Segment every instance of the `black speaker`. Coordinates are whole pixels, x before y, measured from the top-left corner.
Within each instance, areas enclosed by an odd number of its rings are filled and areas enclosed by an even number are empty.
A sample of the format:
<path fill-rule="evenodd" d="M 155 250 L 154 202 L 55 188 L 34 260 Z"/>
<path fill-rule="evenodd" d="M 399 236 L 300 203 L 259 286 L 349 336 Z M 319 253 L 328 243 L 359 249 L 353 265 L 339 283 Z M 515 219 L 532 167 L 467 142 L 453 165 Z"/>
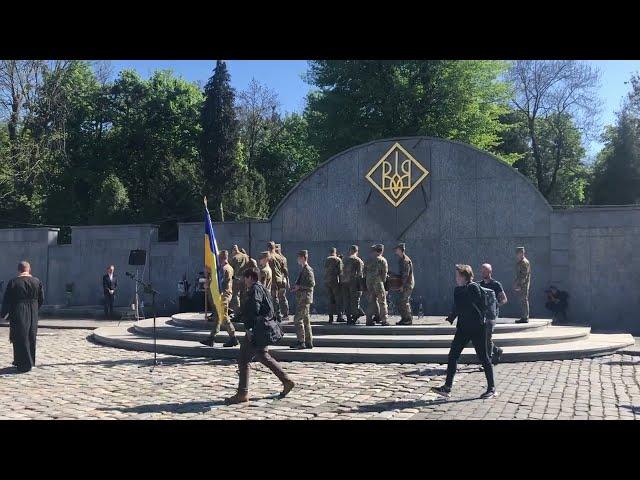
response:
<path fill-rule="evenodd" d="M 146 250 L 132 250 L 130 251 L 129 260 L 129 265 L 145 265 L 146 261 Z"/>

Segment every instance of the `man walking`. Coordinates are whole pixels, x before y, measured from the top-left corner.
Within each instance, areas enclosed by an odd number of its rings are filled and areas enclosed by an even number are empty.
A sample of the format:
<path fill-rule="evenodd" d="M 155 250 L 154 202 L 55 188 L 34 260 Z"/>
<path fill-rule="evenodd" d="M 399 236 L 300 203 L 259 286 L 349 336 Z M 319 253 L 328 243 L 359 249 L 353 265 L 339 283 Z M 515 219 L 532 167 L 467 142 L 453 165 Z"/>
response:
<path fill-rule="evenodd" d="M 515 322 L 517 323 L 528 323 L 529 319 L 529 291 L 531 272 L 531 268 L 529 260 L 525 256 L 525 247 L 517 247 L 516 252 L 517 259 L 516 272 L 516 277 L 513 288 L 520 296 L 521 308 L 521 318 Z"/>
<path fill-rule="evenodd" d="M 492 337 L 495 327 L 497 318 L 499 317 L 499 306 L 507 303 L 507 299 L 506 294 L 500 282 L 492 278 L 492 266 L 486 263 L 481 266 L 482 281 L 479 284 L 484 288 L 490 289 L 494 291 L 498 304 L 497 306 L 496 319 L 487 319 L 486 330 L 487 352 L 493 364 L 495 365 L 499 362 L 503 352 L 501 348 L 497 347 L 493 342 Z"/>
<path fill-rule="evenodd" d="M 36 344 L 38 321 L 38 311 L 44 300 L 43 288 L 39 279 L 31 275 L 31 265 L 26 261 L 21 261 L 18 265 L 18 276 L 8 282 L 5 291 L 0 315 L 3 319 L 8 316 L 10 324 L 9 338 L 13 345 L 14 357 L 13 363 L 21 374 L 30 371 L 35 364 L 36 354 Z"/>
<path fill-rule="evenodd" d="M 241 251 L 238 245 L 233 245 L 230 258 L 229 263 L 233 270 L 234 274 L 232 285 L 232 297 L 230 303 L 230 308 L 234 313 L 239 312 L 241 304 L 241 293 L 244 287 L 244 283 L 242 277 L 244 270 L 249 262 L 249 256 Z"/>
<path fill-rule="evenodd" d="M 343 260 L 343 307 L 347 316 L 347 324 L 356 324 L 359 317 L 364 316 L 364 313 L 360 307 L 360 301 L 362 290 L 362 284 L 364 264 L 358 255 L 358 245 L 351 245 L 349 252 L 349 256 Z"/>
<path fill-rule="evenodd" d="M 113 310 L 115 294 L 117 289 L 117 280 L 114 274 L 115 267 L 111 265 L 107 268 L 106 273 L 103 277 L 104 310 L 105 318 L 110 319 L 114 317 Z"/>
<path fill-rule="evenodd" d="M 268 354 L 268 346 L 261 345 L 255 340 L 253 332 L 256 322 L 272 320 L 274 316 L 274 308 L 270 293 L 258 280 L 258 272 L 252 269 L 248 269 L 244 271 L 243 277 L 247 291 L 247 301 L 243 303 L 243 307 L 240 315 L 243 320 L 246 334 L 242 340 L 238 362 L 239 383 L 237 393 L 233 396 L 226 399 L 224 403 L 235 404 L 249 401 L 248 391 L 249 377 L 249 363 L 254 359 L 260 362 L 272 371 L 283 384 L 283 389 L 279 398 L 284 397 L 294 388 L 295 384 L 282 369 L 280 365 Z"/>
<path fill-rule="evenodd" d="M 264 285 L 268 292 L 272 292 L 272 271 L 269 266 L 269 262 L 270 256 L 268 251 L 263 251 L 265 252 L 261 252 L 259 262 L 259 281 Z"/>
<path fill-rule="evenodd" d="M 315 285 L 315 281 L 313 269 L 308 263 L 308 250 L 302 250 L 298 252 L 297 260 L 301 269 L 296 282 L 292 289 L 296 296 L 296 312 L 294 318 L 297 338 L 297 342 L 289 348 L 296 349 L 313 348 L 313 338 L 310 317 L 310 306 L 313 302 L 313 293 Z"/>
<path fill-rule="evenodd" d="M 410 304 L 410 300 L 415 284 L 412 261 L 405 252 L 406 247 L 404 243 L 401 243 L 396 246 L 395 251 L 399 258 L 399 271 L 402 283 L 399 294 L 398 305 L 398 309 L 401 319 L 396 325 L 412 325 L 412 313 Z"/>
<path fill-rule="evenodd" d="M 333 323 L 335 314 L 337 314 L 337 321 L 342 323 L 346 321 L 342 315 L 342 304 L 340 278 L 342 276 L 343 266 L 342 260 L 338 257 L 336 248 L 332 246 L 329 256 L 326 258 L 324 266 L 324 280 L 328 295 L 329 311 L 329 324 Z"/>
<path fill-rule="evenodd" d="M 366 282 L 368 305 L 367 304 L 366 326 L 372 326 L 376 324 L 374 318 L 378 318 L 382 326 L 388 326 L 387 318 L 388 312 L 385 287 L 384 286 L 388 273 L 388 264 L 383 255 L 384 249 L 384 245 L 380 244 L 371 245 L 370 257 L 364 265 L 364 274 Z"/>
<path fill-rule="evenodd" d="M 229 311 L 229 306 L 232 296 L 232 287 L 234 276 L 234 271 L 228 261 L 228 250 L 222 250 L 218 256 L 222 272 L 222 279 L 220 287 L 221 300 L 223 313 L 223 319 L 216 319 L 215 324 L 209 338 L 200 342 L 205 345 L 213 347 L 215 342 L 215 337 L 219 332 L 222 327 L 227 331 L 229 338 L 223 345 L 223 347 L 230 347 L 237 346 L 239 343 L 235 335 L 235 329 L 230 320 Z M 211 305 L 212 311 L 215 311 L 215 306 Z M 210 297 L 210 288 L 208 293 Z"/>

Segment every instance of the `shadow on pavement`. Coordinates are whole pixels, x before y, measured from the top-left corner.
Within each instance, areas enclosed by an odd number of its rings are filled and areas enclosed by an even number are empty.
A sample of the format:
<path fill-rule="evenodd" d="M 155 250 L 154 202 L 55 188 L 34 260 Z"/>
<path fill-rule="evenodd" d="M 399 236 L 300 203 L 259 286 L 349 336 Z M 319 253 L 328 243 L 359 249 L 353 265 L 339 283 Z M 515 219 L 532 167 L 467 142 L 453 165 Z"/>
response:
<path fill-rule="evenodd" d="M 170 403 L 147 404 L 130 407 L 103 407 L 97 409 L 103 411 L 116 411 L 124 413 L 135 413 L 139 414 L 150 413 L 159 413 L 163 412 L 172 413 L 203 413 L 208 412 L 217 407 L 225 406 L 224 400 L 217 400 L 213 401 L 198 401 L 192 402 Z M 245 403 L 244 405 L 251 405 L 254 401 L 263 400 L 278 399 L 278 394 L 268 396 L 252 398 L 250 402 Z"/>
<path fill-rule="evenodd" d="M 403 372 L 402 374 L 406 376 L 440 376 L 446 374 L 446 368 L 427 368 L 423 369 L 419 369 Z"/>
<path fill-rule="evenodd" d="M 604 362 L 602 364 L 607 365 L 611 365 L 630 366 L 640 366 L 640 360 L 636 361 L 637 362 L 629 361 L 619 361 L 612 360 Z"/>
<path fill-rule="evenodd" d="M 442 398 L 437 398 L 430 400 L 422 400 L 392 401 L 379 402 L 377 403 L 360 405 L 350 411 L 352 412 L 381 412 L 398 409 L 414 408 L 434 406 L 445 404 L 459 403 L 477 400 L 482 400 L 478 397 L 468 397 L 464 398 L 452 398 L 448 399 Z"/>
<path fill-rule="evenodd" d="M 640 406 L 628 405 L 619 405 L 620 408 L 623 408 L 631 411 L 635 414 L 640 414 Z"/>
<path fill-rule="evenodd" d="M 153 361 L 151 357 L 146 359 L 129 359 L 109 360 L 78 362 L 39 364 L 39 367 L 74 366 L 84 365 L 89 367 L 89 365 L 111 367 L 128 364 L 133 365 L 147 366 L 151 367 Z M 172 366 L 185 364 L 188 365 L 230 365 L 238 363 L 234 360 L 197 358 L 175 357 L 158 359 L 161 364 L 156 368 L 161 368 L 164 366 Z"/>

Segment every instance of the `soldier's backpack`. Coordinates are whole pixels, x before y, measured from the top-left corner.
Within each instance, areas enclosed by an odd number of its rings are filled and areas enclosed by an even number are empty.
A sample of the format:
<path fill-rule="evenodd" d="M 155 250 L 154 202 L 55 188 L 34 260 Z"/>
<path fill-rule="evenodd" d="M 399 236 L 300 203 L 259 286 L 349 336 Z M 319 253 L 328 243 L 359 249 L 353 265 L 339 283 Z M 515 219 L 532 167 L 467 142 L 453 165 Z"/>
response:
<path fill-rule="evenodd" d="M 494 321 L 497 317 L 498 305 L 496 296 L 494 290 L 482 287 L 480 283 L 475 282 L 479 289 L 481 294 L 481 301 L 479 306 L 474 304 L 474 306 L 480 315 L 482 324 L 486 323 L 486 321 Z"/>

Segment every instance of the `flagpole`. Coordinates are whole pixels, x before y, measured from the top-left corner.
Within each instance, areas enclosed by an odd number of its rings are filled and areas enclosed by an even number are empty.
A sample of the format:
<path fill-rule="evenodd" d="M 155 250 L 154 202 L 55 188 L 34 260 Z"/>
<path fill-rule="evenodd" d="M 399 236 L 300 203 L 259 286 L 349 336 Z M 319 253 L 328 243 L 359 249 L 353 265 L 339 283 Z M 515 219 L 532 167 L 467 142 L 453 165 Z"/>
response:
<path fill-rule="evenodd" d="M 210 281 L 209 274 L 206 267 L 206 253 L 205 251 L 204 264 L 205 281 L 204 302 L 204 318 L 207 322 L 207 313 L 208 307 L 207 303 L 208 293 L 210 287 L 209 283 Z M 207 204 L 207 196 L 203 196 L 204 200 L 205 211 L 208 211 Z M 206 233 L 205 238 L 206 240 Z"/>

